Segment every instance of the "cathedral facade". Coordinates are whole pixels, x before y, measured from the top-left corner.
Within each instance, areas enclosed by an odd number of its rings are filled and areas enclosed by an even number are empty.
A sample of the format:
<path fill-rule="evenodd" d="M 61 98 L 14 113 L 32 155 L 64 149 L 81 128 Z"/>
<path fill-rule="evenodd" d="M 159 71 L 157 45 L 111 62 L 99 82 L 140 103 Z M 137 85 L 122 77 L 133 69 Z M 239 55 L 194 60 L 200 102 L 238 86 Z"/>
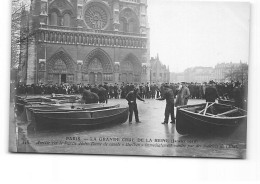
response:
<path fill-rule="evenodd" d="M 28 21 L 31 39 L 25 44 L 20 46 L 27 51 L 20 55 L 24 55 L 21 62 L 23 66 L 22 71 L 27 74 L 20 80 L 28 84 L 37 83 L 51 84 L 72 83 L 92 84 L 113 83 L 139 83 L 149 81 L 149 61 L 150 55 L 149 50 L 149 30 L 147 14 L 147 0 L 32 0 Z M 21 23 L 25 27 L 27 23 Z"/>

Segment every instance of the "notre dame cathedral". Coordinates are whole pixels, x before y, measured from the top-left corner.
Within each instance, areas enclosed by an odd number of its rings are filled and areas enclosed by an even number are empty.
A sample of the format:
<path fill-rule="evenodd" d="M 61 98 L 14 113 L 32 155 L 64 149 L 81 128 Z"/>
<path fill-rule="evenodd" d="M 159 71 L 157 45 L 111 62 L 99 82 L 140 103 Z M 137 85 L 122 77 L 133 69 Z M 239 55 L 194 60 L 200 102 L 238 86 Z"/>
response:
<path fill-rule="evenodd" d="M 21 23 L 22 27 L 21 31 L 29 29 L 31 38 L 21 44 L 21 52 L 22 74 L 21 81 L 27 84 L 38 83 L 51 83 L 55 84 L 66 83 L 99 84 L 106 82 L 109 83 L 122 83 L 120 82 L 138 83 L 150 81 L 149 62 L 150 55 L 149 42 L 149 29 L 147 13 L 147 0 L 31 0 L 30 11 L 27 17 L 23 19 Z"/>

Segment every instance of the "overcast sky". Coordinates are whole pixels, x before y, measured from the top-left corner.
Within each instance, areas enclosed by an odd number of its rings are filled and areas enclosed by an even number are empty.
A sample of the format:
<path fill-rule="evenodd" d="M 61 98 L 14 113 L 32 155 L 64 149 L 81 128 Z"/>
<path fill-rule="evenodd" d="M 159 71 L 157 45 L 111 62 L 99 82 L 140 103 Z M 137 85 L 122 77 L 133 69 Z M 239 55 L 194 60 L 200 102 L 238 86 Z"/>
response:
<path fill-rule="evenodd" d="M 159 53 L 160 60 L 165 64 L 170 66 L 170 70 L 173 72 L 181 72 L 189 67 L 198 66 L 210 66 L 214 67 L 217 63 L 226 62 L 248 62 L 249 54 L 249 34 L 250 28 L 249 24 L 250 18 L 250 5 L 246 3 L 196 2 L 177 2 L 173 0 L 148 0 L 148 12 L 150 28 L 151 50 L 151 57 L 155 56 Z"/>

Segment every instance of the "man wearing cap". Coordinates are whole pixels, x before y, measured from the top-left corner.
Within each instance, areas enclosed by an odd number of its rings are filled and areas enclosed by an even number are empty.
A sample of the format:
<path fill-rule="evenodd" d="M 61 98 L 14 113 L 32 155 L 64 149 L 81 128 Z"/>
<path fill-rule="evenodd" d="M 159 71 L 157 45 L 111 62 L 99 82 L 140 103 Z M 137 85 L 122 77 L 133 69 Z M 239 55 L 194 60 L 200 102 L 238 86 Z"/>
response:
<path fill-rule="evenodd" d="M 161 98 L 155 99 L 158 100 L 166 100 L 165 115 L 164 113 L 165 117 L 164 122 L 161 124 L 168 124 L 169 117 L 171 114 L 171 121 L 172 119 L 171 123 L 175 123 L 174 108 L 174 95 L 173 91 L 168 84 L 164 84 L 163 86 L 164 90 L 164 92 Z"/>
<path fill-rule="evenodd" d="M 145 100 L 141 98 L 138 94 L 138 88 L 133 89 L 135 90 L 129 92 L 126 97 L 127 102 L 128 100 L 129 110 L 129 121 L 130 125 L 132 123 L 132 119 L 133 113 L 133 111 L 135 115 L 135 119 L 137 123 L 140 123 L 139 119 L 137 106 L 136 99 L 140 100 L 141 101 L 145 102 Z"/>

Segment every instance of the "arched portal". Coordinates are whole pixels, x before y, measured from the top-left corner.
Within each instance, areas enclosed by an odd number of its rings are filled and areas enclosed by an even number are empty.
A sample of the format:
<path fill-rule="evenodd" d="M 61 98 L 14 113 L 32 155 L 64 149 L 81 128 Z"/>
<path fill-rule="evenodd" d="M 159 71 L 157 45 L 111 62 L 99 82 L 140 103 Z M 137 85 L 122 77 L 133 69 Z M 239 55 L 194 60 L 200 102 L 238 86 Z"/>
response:
<path fill-rule="evenodd" d="M 129 83 L 140 83 L 141 81 L 141 64 L 137 57 L 136 56 L 132 54 L 128 54 L 125 58 L 121 63 L 120 67 L 121 73 L 121 77 L 120 82 Z"/>
<path fill-rule="evenodd" d="M 48 61 L 47 64 L 47 74 L 48 82 L 54 84 L 69 83 L 73 83 L 74 81 L 74 67 L 73 62 L 70 56 L 64 52 L 62 51 L 60 51 L 52 56 Z"/>
<path fill-rule="evenodd" d="M 108 54 L 103 50 L 99 48 L 95 49 L 89 53 L 84 62 L 83 71 L 83 75 L 88 75 L 89 77 L 82 83 L 97 84 L 101 84 L 105 82 L 111 83 L 112 81 L 113 83 L 113 66 L 110 58 Z"/>

